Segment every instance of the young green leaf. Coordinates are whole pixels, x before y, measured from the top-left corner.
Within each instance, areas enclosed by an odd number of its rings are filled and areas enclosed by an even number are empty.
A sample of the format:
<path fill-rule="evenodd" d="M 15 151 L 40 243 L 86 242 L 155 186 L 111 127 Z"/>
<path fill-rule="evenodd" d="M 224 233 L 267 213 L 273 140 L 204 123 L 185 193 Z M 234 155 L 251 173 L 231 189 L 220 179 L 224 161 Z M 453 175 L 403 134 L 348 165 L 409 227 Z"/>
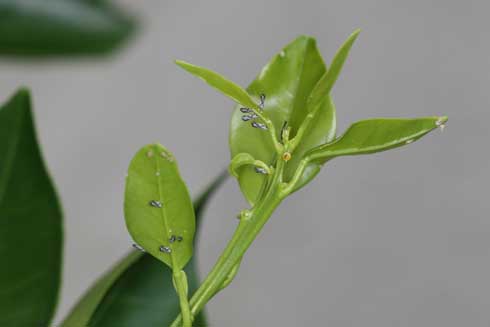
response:
<path fill-rule="evenodd" d="M 43 160 L 36 138 L 29 94 L 27 90 L 20 90 L 0 107 L 0 256 L 2 260 L 0 271 L 0 326 L 49 326 L 57 302 L 61 273 L 62 247 L 62 215 L 59 201 Z"/>
<path fill-rule="evenodd" d="M 2 0 L 0 4 L 1 19 L 0 24 L 0 54 L 9 55 L 37 56 L 103 54 L 115 49 L 125 41 L 132 33 L 136 25 L 132 18 L 122 13 L 120 9 L 110 5 L 105 1 L 83 1 L 51 0 L 47 1 L 31 0 Z"/>
<path fill-rule="evenodd" d="M 320 130 L 321 126 L 315 126 L 318 114 L 318 110 L 325 106 L 324 103 L 328 103 L 333 108 L 330 112 L 336 113 L 333 107 L 333 103 L 331 103 L 330 92 L 340 73 L 347 57 L 354 42 L 357 38 L 361 30 L 357 29 L 349 37 L 339 49 L 334 57 L 328 70 L 318 82 L 309 96 L 307 102 L 307 109 L 309 113 L 307 117 L 303 122 L 298 134 L 304 135 L 306 133 L 314 134 L 315 133 L 322 135 Z M 295 190 L 299 189 L 313 179 L 320 170 L 322 166 L 315 163 L 310 163 L 306 168 L 300 180 L 296 185 Z M 326 132 L 330 132 L 330 142 L 335 136 L 335 130 L 336 126 L 335 119 L 333 115 L 332 124 Z M 292 161 L 292 166 L 296 168 L 304 151 L 300 155 L 296 152 Z M 301 135 L 301 143 L 305 149 L 305 141 Z"/>
<path fill-rule="evenodd" d="M 174 269 L 182 269 L 192 256 L 193 239 L 195 231 L 195 221 L 194 210 L 186 187 L 180 176 L 177 165 L 173 156 L 169 151 L 159 144 L 144 146 L 134 157 L 129 165 L 126 187 L 124 209 L 127 228 L 134 240 L 148 252 Z"/>
<path fill-rule="evenodd" d="M 208 69 L 185 62 L 180 60 L 175 60 L 176 64 L 192 74 L 198 77 L 239 104 L 248 108 L 259 110 L 258 104 L 254 100 L 243 88 L 219 74 L 215 72 Z"/>
<path fill-rule="evenodd" d="M 136 251 L 132 251 L 94 284 L 78 302 L 63 322 L 60 327 L 71 327 L 77 325 L 96 327 L 111 327 L 168 326 L 180 312 L 179 302 L 172 285 L 172 270 L 150 256 Z M 223 173 L 214 180 L 194 202 L 197 229 L 199 226 L 203 211 L 211 197 L 222 183 L 227 175 Z M 198 281 L 194 256 L 185 268 L 189 282 L 190 292 L 194 291 L 198 285 Z M 194 319 L 194 325 L 201 327 L 207 326 L 202 312 Z"/>
<path fill-rule="evenodd" d="M 229 170 L 230 174 L 237 178 L 239 177 L 239 169 L 245 166 L 255 166 L 256 173 L 267 174 L 271 174 L 271 168 L 263 162 L 259 160 L 255 160 L 250 154 L 246 153 L 240 153 L 233 158 L 230 163 Z"/>
<path fill-rule="evenodd" d="M 392 119 L 384 118 L 364 120 L 355 123 L 349 127 L 345 133 L 334 142 L 320 146 L 309 151 L 306 155 L 313 162 L 322 164 L 331 159 L 340 156 L 365 154 L 379 152 L 409 144 L 425 135 L 434 129 L 442 126 L 447 122 L 447 117 L 430 117 L 410 119 Z"/>
<path fill-rule="evenodd" d="M 307 99 L 315 86 L 326 71 L 325 65 L 319 53 L 314 39 L 306 36 L 301 36 L 288 45 L 281 51 L 273 57 L 247 89 L 248 93 L 255 97 L 259 97 L 261 93 L 266 95 L 264 112 L 272 121 L 279 134 L 285 122 L 291 129 L 290 137 L 293 137 L 308 113 L 307 108 Z M 231 121 L 230 134 L 230 148 L 232 157 L 240 153 L 250 153 L 254 158 L 272 166 L 276 152 L 270 137 L 267 132 L 251 127 L 249 123 L 243 122 L 240 107 L 236 107 Z M 286 166 L 285 181 L 292 177 L 301 158 L 306 151 L 316 146 L 332 141 L 335 136 L 335 107 L 329 96 L 322 104 L 301 143 L 295 150 L 291 159 Z M 241 190 L 251 205 L 255 202 L 265 178 L 260 174 L 248 169 L 240 169 L 238 178 Z M 308 168 L 313 176 L 320 170 L 315 164 Z"/>
<path fill-rule="evenodd" d="M 322 77 L 318 82 L 313 90 L 310 95 L 307 102 L 308 111 L 312 111 L 316 109 L 327 96 L 328 96 L 340 73 L 347 57 L 353 44 L 357 38 L 361 30 L 357 29 L 357 30 L 353 32 L 339 49 L 333 59 L 328 70 Z"/>

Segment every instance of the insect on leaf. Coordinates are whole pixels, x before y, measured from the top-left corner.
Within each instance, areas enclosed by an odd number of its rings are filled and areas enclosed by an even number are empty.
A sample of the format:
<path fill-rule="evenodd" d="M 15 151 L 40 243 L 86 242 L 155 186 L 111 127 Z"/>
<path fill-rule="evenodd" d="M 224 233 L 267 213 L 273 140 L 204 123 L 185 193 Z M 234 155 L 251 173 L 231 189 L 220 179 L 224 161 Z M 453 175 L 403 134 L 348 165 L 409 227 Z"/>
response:
<path fill-rule="evenodd" d="M 315 39 L 307 36 L 300 36 L 280 51 L 266 64 L 253 82 L 247 87 L 247 92 L 254 97 L 259 97 L 261 93 L 266 95 L 264 113 L 270 118 L 279 134 L 286 121 L 291 130 L 290 137 L 293 137 L 308 113 L 307 106 L 307 98 L 326 71 L 326 67 L 316 45 Z M 242 121 L 243 114 L 238 106 L 235 110 L 231 120 L 230 133 L 230 148 L 232 158 L 240 153 L 250 153 L 254 158 L 263 162 L 268 165 L 274 165 L 275 148 L 267 132 L 251 127 L 249 122 Z M 335 107 L 329 95 L 327 94 L 302 141 L 295 151 L 285 170 L 285 181 L 291 179 L 303 154 L 310 149 L 333 140 L 335 136 Z M 238 181 L 242 192 L 251 204 L 255 202 L 265 179 L 264 174 L 258 174 L 251 169 L 240 169 Z M 317 174 L 320 169 L 318 165 L 312 164 L 308 168 L 308 179 Z"/>
<path fill-rule="evenodd" d="M 180 60 L 175 60 L 176 64 L 192 74 L 200 78 L 204 81 L 224 94 L 236 102 L 246 107 L 255 109 L 259 110 L 258 104 L 254 100 L 244 89 L 235 83 L 227 79 L 221 75 L 215 72 L 208 69 L 185 62 Z"/>
<path fill-rule="evenodd" d="M 168 326 L 180 312 L 179 300 L 172 284 L 172 270 L 148 254 L 133 250 L 101 277 L 86 293 L 73 308 L 60 327 L 84 326 L 99 327 L 115 327 Z M 223 171 L 194 201 L 196 220 L 196 229 L 199 228 L 204 209 L 213 195 L 228 175 Z M 189 281 L 189 292 L 194 292 L 198 285 L 198 280 L 195 255 L 186 266 L 185 270 Z M 194 326 L 206 327 L 203 311 L 194 319 Z"/>
<path fill-rule="evenodd" d="M 257 171 L 263 174 L 270 174 L 272 169 L 260 160 L 255 160 L 250 154 L 246 153 L 240 153 L 235 156 L 231 161 L 229 166 L 229 170 L 230 174 L 239 179 L 239 171 L 245 167 L 243 166 L 254 166 Z"/>
<path fill-rule="evenodd" d="M 182 269 L 192 256 L 193 246 L 193 239 L 195 231 L 195 218 L 193 206 L 187 189 L 179 173 L 176 161 L 171 153 L 160 144 L 152 144 L 144 147 L 135 155 L 129 166 L 126 187 L 124 208 L 126 224 L 129 232 L 135 241 L 149 253 L 174 269 Z"/>

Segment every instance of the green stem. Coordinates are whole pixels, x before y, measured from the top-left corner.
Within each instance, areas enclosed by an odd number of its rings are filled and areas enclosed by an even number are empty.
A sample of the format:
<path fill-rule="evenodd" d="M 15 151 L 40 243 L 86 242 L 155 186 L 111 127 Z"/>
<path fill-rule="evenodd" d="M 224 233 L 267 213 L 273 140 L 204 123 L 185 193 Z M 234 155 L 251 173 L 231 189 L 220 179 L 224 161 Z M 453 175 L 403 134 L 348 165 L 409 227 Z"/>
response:
<path fill-rule="evenodd" d="M 283 199 L 281 190 L 282 176 L 285 162 L 279 159 L 273 178 L 267 191 L 263 197 L 256 204 L 250 211 L 244 211 L 241 216 L 241 221 L 229 243 L 213 268 L 190 300 L 191 312 L 192 316 L 196 316 L 203 308 L 206 303 L 218 292 L 222 289 L 225 282 L 234 268 L 240 261 L 243 256 L 273 212 Z M 180 316 L 172 323 L 171 327 L 177 327 L 181 326 L 182 320 L 182 316 Z"/>
<path fill-rule="evenodd" d="M 264 123 L 267 127 L 268 131 L 271 136 L 273 144 L 278 154 L 282 153 L 283 149 L 283 148 L 282 144 L 278 141 L 277 136 L 276 130 L 274 125 L 273 122 L 260 111 L 256 110 L 254 110 L 254 112 Z"/>
<path fill-rule="evenodd" d="M 284 184 L 281 190 L 281 197 L 283 198 L 292 193 L 293 192 L 296 185 L 299 181 L 303 175 L 304 172 L 307 166 L 311 159 L 308 157 L 304 157 L 299 163 L 294 175 L 292 179 L 286 184 Z"/>
<path fill-rule="evenodd" d="M 316 115 L 318 109 L 308 113 L 303 122 L 299 128 L 295 136 L 290 142 L 289 151 L 293 152 L 295 149 L 300 143 L 305 133 L 308 129 L 310 124 L 313 120 L 313 119 Z"/>
<path fill-rule="evenodd" d="M 184 271 L 174 271 L 173 275 L 174 285 L 179 298 L 181 310 L 181 314 L 183 322 L 183 327 L 192 327 L 192 317 L 188 300 L 187 295 L 188 291 L 187 279 Z"/>

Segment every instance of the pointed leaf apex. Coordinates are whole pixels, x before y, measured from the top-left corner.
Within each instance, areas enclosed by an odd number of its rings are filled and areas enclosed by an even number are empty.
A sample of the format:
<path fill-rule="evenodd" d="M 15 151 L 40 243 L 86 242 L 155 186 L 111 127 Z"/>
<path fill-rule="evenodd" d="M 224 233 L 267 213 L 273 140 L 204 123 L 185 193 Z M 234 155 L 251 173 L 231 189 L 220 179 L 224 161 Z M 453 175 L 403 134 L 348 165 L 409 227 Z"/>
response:
<path fill-rule="evenodd" d="M 30 90 L 26 87 L 21 87 L 20 90 L 19 88 L 15 94 L 15 96 L 30 97 Z"/>
<path fill-rule="evenodd" d="M 237 103 L 249 108 L 260 110 L 258 105 L 250 95 L 242 87 L 221 75 L 209 69 L 188 63 L 180 60 L 176 60 L 175 63 L 183 69 L 199 78 L 208 84 L 233 100 Z"/>
<path fill-rule="evenodd" d="M 350 37 L 353 38 L 351 37 L 357 38 L 360 33 L 363 30 L 360 28 L 355 29 L 351 34 Z"/>
<path fill-rule="evenodd" d="M 443 124 L 445 124 L 448 120 L 448 116 L 440 116 L 438 119 L 439 122 Z"/>

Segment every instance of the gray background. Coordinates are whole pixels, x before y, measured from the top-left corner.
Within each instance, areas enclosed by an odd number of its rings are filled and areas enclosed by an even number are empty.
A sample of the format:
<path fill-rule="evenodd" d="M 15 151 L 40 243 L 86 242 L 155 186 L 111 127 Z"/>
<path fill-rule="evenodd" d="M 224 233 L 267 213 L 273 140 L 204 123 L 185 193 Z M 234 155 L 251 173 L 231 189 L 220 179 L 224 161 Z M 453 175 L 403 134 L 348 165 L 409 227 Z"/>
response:
<path fill-rule="evenodd" d="M 30 62 L 1 59 L 0 95 L 3 100 L 21 83 L 33 90 L 38 129 L 44 153 L 64 203 L 66 238 L 64 284 L 57 322 L 92 281 L 129 249 L 130 241 L 123 222 L 122 203 L 125 171 L 132 155 L 143 144 L 159 140 L 175 153 L 192 194 L 197 194 L 229 161 L 227 134 L 232 102 L 176 67 L 172 60 L 179 57 L 217 70 L 244 86 L 248 84 L 272 55 L 301 33 L 315 36 L 327 62 L 354 27 L 364 29 L 333 92 L 337 107 L 340 132 L 355 120 L 379 116 L 421 116 L 446 113 L 451 119 L 443 134 L 437 131 L 413 145 L 377 155 L 336 159 L 305 189 L 291 197 L 278 209 L 251 248 L 234 283 L 209 304 L 211 326 L 483 326 L 490 326 L 490 228 L 488 190 L 490 156 L 488 152 L 490 80 L 489 6 L 487 1 L 414 0 L 410 1 L 367 0 L 351 1 L 134 1 L 124 0 L 147 23 L 139 36 L 118 56 L 100 61 L 91 60 Z M 235 214 L 246 206 L 235 181 L 230 179 L 215 197 L 206 214 L 198 254 L 201 273 L 208 272 L 236 225 Z"/>

